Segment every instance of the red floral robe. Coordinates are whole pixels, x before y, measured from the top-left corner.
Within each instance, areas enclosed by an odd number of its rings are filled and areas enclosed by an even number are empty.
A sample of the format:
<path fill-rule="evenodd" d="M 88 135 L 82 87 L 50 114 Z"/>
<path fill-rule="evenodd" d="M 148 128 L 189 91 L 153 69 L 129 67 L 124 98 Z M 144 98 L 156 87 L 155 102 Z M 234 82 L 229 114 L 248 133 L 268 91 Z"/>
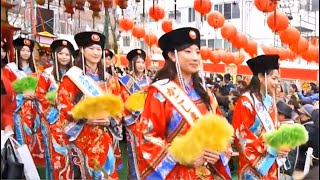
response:
<path fill-rule="evenodd" d="M 174 161 L 168 153 L 168 148 L 173 139 L 177 136 L 184 135 L 187 133 L 190 128 L 189 124 L 182 117 L 168 100 L 154 87 L 150 86 L 148 90 L 148 95 L 145 104 L 140 123 L 141 125 L 141 135 L 139 138 L 139 170 L 142 179 L 216 179 L 231 179 L 226 170 L 221 160 L 216 161 L 218 162 L 214 164 L 215 174 L 210 173 L 203 176 L 199 174 L 196 174 L 196 169 L 181 165 Z M 195 91 L 191 84 L 189 86 L 188 95 L 198 108 L 202 114 L 208 113 L 208 111 L 205 105 L 201 100 L 199 95 Z M 220 110 L 217 108 L 213 110 L 218 114 L 221 114 Z M 211 97 L 211 102 L 213 102 L 212 95 Z M 212 107 L 217 107 L 216 105 Z"/>
<path fill-rule="evenodd" d="M 260 120 L 256 115 L 254 106 L 247 97 L 241 96 L 238 100 L 236 105 L 234 111 L 232 122 L 235 132 L 235 144 L 239 149 L 239 169 L 238 173 L 239 179 L 263 179 L 267 180 L 278 179 L 278 166 L 276 162 L 271 160 L 275 160 L 276 156 L 276 152 L 273 150 L 268 150 L 267 145 L 263 142 L 262 135 L 265 131 L 265 130 Z M 271 117 L 274 122 L 275 112 L 272 99 L 269 95 L 264 101 L 265 106 L 266 106 Z M 270 163 L 272 164 L 268 163 L 268 159 Z"/>
<path fill-rule="evenodd" d="M 71 169 L 68 158 L 67 153 L 67 145 L 70 143 L 64 133 L 61 121 L 58 120 L 58 111 L 56 105 L 51 104 L 46 98 L 46 94 L 51 91 L 56 89 L 57 84 L 53 83 L 48 74 L 45 71 L 40 75 L 39 80 L 35 94 L 39 101 L 40 105 L 41 113 L 40 117 L 42 129 L 42 133 L 44 141 L 46 153 L 46 166 L 47 170 L 46 179 L 67 179 L 71 178 Z"/>
<path fill-rule="evenodd" d="M 93 126 L 85 124 L 79 135 L 76 140 L 70 143 L 72 145 L 76 147 L 76 149 L 80 150 L 81 152 L 73 150 L 68 154 L 72 156 L 72 162 L 76 164 L 80 167 L 81 174 L 86 176 L 87 179 L 92 179 L 90 170 L 98 171 L 103 168 L 104 164 L 107 160 L 109 151 L 114 153 L 113 144 L 113 138 L 106 128 L 104 128 L 101 126 Z M 67 126 L 70 122 L 75 122 L 72 117 L 70 113 L 72 109 L 76 102 L 75 102 L 77 94 L 80 92 L 79 88 L 65 75 L 59 86 L 58 94 L 58 98 L 59 120 L 63 127 Z M 109 178 L 114 179 L 118 179 L 118 174 L 116 168 L 116 164 L 113 164 L 114 168 L 110 174 Z M 118 86 L 110 83 L 108 83 L 107 86 L 115 88 L 110 91 L 116 94 Z M 105 90 L 104 83 L 98 82 L 101 87 Z M 90 71 L 87 67 L 87 72 Z M 97 72 L 94 74 L 97 75 Z"/>
<path fill-rule="evenodd" d="M 4 130 L 6 126 L 11 126 L 13 129 L 14 125 L 14 119 L 13 121 L 14 112 L 16 108 L 16 94 L 13 89 L 12 85 L 9 79 L 3 76 L 1 79 L 3 83 L 1 89 L 3 89 L 5 90 L 5 94 L 4 92 L 1 92 L 1 129 Z"/>
<path fill-rule="evenodd" d="M 17 94 L 17 108 L 15 111 L 15 116 L 14 120 L 15 122 L 15 134 L 17 141 L 21 144 L 27 144 L 28 146 L 36 166 L 40 167 L 44 167 L 45 165 L 44 145 L 41 133 L 41 125 L 39 115 L 37 109 L 36 102 L 33 100 L 25 100 L 22 94 Z M 38 76 L 38 73 L 33 73 L 28 76 Z M 11 79 L 17 79 L 13 73 Z"/>

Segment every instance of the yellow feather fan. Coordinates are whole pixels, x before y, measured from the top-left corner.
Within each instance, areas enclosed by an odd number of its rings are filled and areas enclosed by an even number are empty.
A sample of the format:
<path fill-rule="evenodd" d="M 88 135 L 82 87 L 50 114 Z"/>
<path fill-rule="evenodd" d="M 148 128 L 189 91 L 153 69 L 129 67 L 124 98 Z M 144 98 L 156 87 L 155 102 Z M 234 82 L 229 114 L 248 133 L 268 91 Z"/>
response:
<path fill-rule="evenodd" d="M 72 110 L 72 114 L 75 119 L 87 119 L 87 120 L 110 116 L 113 117 L 120 115 L 123 110 L 123 103 L 121 97 L 110 94 L 106 95 L 93 97 L 88 97 L 84 99 L 74 106 Z"/>
<path fill-rule="evenodd" d="M 139 91 L 137 92 L 136 92 L 130 95 L 127 99 L 124 106 L 125 106 L 125 108 L 131 111 L 140 111 L 142 110 L 144 106 L 147 93 L 143 91 Z"/>
<path fill-rule="evenodd" d="M 177 160 L 180 164 L 186 165 L 190 164 L 204 152 L 204 150 L 210 150 L 219 153 L 225 152 L 227 149 L 233 138 L 233 128 L 224 117 L 213 114 L 208 114 L 204 116 L 197 120 L 187 133 L 187 134 L 183 136 L 179 136 L 174 139 L 169 148 L 169 151 L 176 161 Z"/>

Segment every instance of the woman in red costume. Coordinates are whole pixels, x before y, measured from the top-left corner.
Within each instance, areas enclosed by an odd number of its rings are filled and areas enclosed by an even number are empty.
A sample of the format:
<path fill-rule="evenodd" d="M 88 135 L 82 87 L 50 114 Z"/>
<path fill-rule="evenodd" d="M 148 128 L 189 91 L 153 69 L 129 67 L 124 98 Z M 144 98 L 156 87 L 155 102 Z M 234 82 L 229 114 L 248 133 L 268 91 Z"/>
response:
<path fill-rule="evenodd" d="M 102 63 L 103 49 L 105 42 L 105 36 L 97 32 L 82 32 L 75 35 L 75 40 L 80 50 L 79 57 L 82 59 L 75 61 L 80 63 L 69 69 L 63 78 L 58 91 L 58 98 L 59 120 L 62 127 L 65 127 L 65 132 L 70 142 L 69 149 L 69 157 L 71 158 L 72 170 L 72 178 L 77 179 L 85 178 L 92 179 L 103 179 L 107 178 L 114 179 L 119 179 L 115 165 L 114 149 L 112 147 L 112 141 L 113 137 L 109 131 L 111 124 L 113 128 L 115 125 L 113 120 L 108 117 L 101 119 L 91 119 L 87 120 L 83 119 L 74 119 L 71 113 L 73 106 L 79 102 L 83 98 L 87 96 L 99 96 L 112 91 L 107 89 L 107 78 L 104 63 Z"/>
<path fill-rule="evenodd" d="M 199 119 L 192 114 L 196 111 L 202 114 L 209 112 L 221 114 L 215 103 L 214 98 L 208 94 L 201 84 L 201 79 L 198 74 L 201 59 L 199 54 L 200 44 L 200 34 L 197 29 L 188 27 L 174 30 L 163 35 L 159 40 L 159 47 L 162 49 L 165 60 L 165 65 L 156 75 L 153 84 L 149 87 L 145 104 L 141 117 L 141 137 L 139 137 L 139 160 L 138 162 L 141 179 L 216 179 L 231 179 L 227 163 L 223 162 L 224 156 L 211 151 L 205 151 L 192 163 L 187 166 L 179 164 L 168 151 L 170 144 L 174 138 L 186 134 L 190 128 L 187 118 L 195 121 Z M 185 98 L 179 102 L 174 99 L 165 97 L 164 93 L 169 85 L 175 88 L 168 88 L 169 94 L 174 93 L 176 89 L 183 93 Z M 182 112 L 178 111 L 178 103 L 182 103 L 186 101 L 189 103 L 194 103 L 193 109 L 186 109 Z M 173 105 L 175 100 L 177 106 Z"/>
<path fill-rule="evenodd" d="M 239 179 L 262 179 L 269 180 L 273 179 L 275 180 L 279 178 L 278 169 L 277 158 L 283 158 L 287 157 L 288 153 L 287 151 L 276 151 L 268 146 L 262 139 L 262 134 L 277 128 L 277 118 L 275 102 L 275 91 L 279 83 L 279 65 L 278 63 L 279 55 L 261 55 L 247 61 L 247 63 L 253 74 L 253 76 L 247 90 L 238 100 L 235 107 L 232 122 L 235 132 L 235 144 L 239 149 L 239 164 L 238 175 Z"/>
<path fill-rule="evenodd" d="M 74 53 L 74 47 L 69 41 L 65 40 L 56 40 L 52 42 L 50 47 L 54 58 L 54 66 L 47 68 L 41 73 L 35 94 L 39 101 L 39 108 L 41 115 L 41 130 L 43 138 L 43 142 L 45 147 L 46 165 L 46 179 L 67 179 L 67 173 L 70 168 L 67 152 L 68 139 L 65 137 L 62 126 L 58 120 L 58 111 L 56 105 L 54 101 L 49 101 L 46 96 L 47 96 L 49 92 L 53 93 L 58 90 L 58 87 L 64 74 L 71 68 L 73 64 L 73 60 L 72 56 Z"/>
<path fill-rule="evenodd" d="M 27 91 L 22 93 L 17 94 L 16 100 L 17 104 L 17 108 L 15 111 L 14 122 L 15 120 L 15 134 L 17 141 L 21 144 L 27 144 L 31 153 L 36 166 L 39 167 L 45 167 L 44 147 L 42 141 L 40 122 L 39 116 L 36 108 L 37 106 L 35 99 L 34 91 Z M 16 64 L 12 63 L 8 63 L 5 68 L 3 73 L 7 77 L 12 81 L 20 79 L 27 76 L 37 76 L 37 69 L 34 62 L 33 51 L 35 42 L 29 39 L 23 38 L 18 38 L 13 41 L 15 50 L 16 60 Z"/>

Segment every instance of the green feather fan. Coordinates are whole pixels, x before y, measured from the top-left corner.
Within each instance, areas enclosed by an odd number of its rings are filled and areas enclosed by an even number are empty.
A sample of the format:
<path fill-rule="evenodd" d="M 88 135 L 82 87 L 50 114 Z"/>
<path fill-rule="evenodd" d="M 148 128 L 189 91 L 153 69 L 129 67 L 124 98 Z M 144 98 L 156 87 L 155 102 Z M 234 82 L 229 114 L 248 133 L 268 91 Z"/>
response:
<path fill-rule="evenodd" d="M 35 91 L 36 87 L 37 87 L 38 79 L 39 78 L 28 76 L 26 77 L 24 77 L 20 79 L 14 81 L 13 83 L 13 87 L 16 93 L 22 93 L 26 91 Z"/>
<path fill-rule="evenodd" d="M 296 147 L 306 143 L 308 140 L 308 133 L 304 126 L 300 124 L 285 124 L 280 127 L 280 128 L 269 133 L 263 135 L 264 141 L 268 144 L 273 148 L 277 150 L 287 150 L 296 148 Z"/>
<path fill-rule="evenodd" d="M 53 90 L 51 91 L 46 94 L 46 98 L 50 103 L 55 104 L 56 100 L 57 90 Z"/>

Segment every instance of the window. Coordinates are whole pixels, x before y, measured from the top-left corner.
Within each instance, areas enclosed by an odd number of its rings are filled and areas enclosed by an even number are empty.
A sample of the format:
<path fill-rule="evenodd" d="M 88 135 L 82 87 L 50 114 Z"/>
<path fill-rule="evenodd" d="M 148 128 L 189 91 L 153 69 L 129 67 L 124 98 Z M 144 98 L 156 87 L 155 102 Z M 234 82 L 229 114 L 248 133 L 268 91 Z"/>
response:
<path fill-rule="evenodd" d="M 225 19 L 231 19 L 231 5 L 229 2 L 228 4 L 224 4 L 224 9 L 223 7 L 224 11 L 224 15 Z"/>
<path fill-rule="evenodd" d="M 240 18 L 240 12 L 239 3 L 235 3 L 237 4 L 232 4 L 231 7 L 232 12 L 231 17 L 232 19 L 239 18 Z"/>
<path fill-rule="evenodd" d="M 176 16 L 175 22 L 177 23 L 181 23 L 181 12 L 177 10 L 176 12 Z M 168 16 L 170 19 L 174 19 L 175 18 L 174 15 L 174 11 L 171 12 L 170 11 Z"/>
<path fill-rule="evenodd" d="M 187 22 L 194 22 L 195 20 L 195 10 L 192 8 L 188 8 L 188 19 L 189 21 Z"/>
<path fill-rule="evenodd" d="M 220 4 L 214 5 L 214 10 L 218 11 L 224 15 L 225 19 L 231 19 L 240 18 L 240 13 L 239 4 L 237 3 L 227 3 L 223 4 Z"/>
<path fill-rule="evenodd" d="M 128 36 L 124 36 L 123 39 L 123 46 L 130 46 L 130 37 Z"/>
<path fill-rule="evenodd" d="M 140 49 L 147 49 L 147 47 L 144 41 L 140 41 Z"/>
<path fill-rule="evenodd" d="M 214 5 L 214 10 L 218 11 L 223 14 L 223 9 L 222 8 L 223 4 L 217 4 L 219 5 Z"/>
<path fill-rule="evenodd" d="M 217 49 L 217 48 L 222 49 L 223 48 L 222 43 L 222 39 L 215 39 L 214 42 L 214 48 Z"/>
<path fill-rule="evenodd" d="M 208 47 L 214 49 L 215 48 L 214 45 L 214 41 L 216 40 L 212 39 L 209 39 L 208 42 Z"/>
<path fill-rule="evenodd" d="M 232 47 L 231 43 L 230 43 L 226 40 L 224 40 L 224 49 L 225 51 L 229 50 L 233 50 L 231 49 Z"/>
<path fill-rule="evenodd" d="M 203 46 L 207 46 L 206 41 L 205 39 L 201 39 L 200 43 L 201 47 Z"/>

